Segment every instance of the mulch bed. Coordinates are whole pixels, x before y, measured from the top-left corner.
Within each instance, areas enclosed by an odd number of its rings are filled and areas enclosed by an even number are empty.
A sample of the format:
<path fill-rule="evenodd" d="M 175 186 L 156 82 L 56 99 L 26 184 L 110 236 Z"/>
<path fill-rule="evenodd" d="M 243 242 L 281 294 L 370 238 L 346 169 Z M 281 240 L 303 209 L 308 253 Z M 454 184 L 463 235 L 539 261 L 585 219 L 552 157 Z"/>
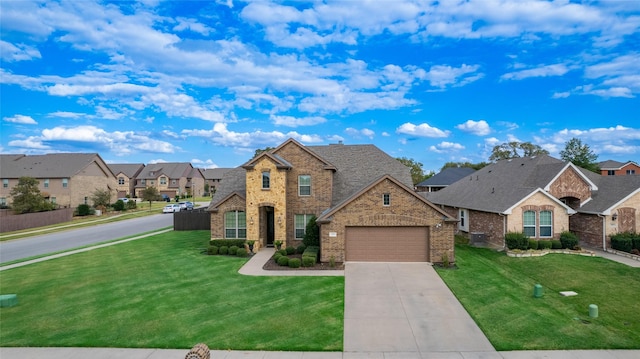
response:
<path fill-rule="evenodd" d="M 334 267 L 332 267 L 327 263 L 318 263 L 313 267 L 307 267 L 291 268 L 287 266 L 281 266 L 275 262 L 274 258 L 272 257 L 264 264 L 263 269 L 266 270 L 291 270 L 295 271 L 304 270 L 344 270 L 344 263 L 336 262 Z M 301 259 L 303 255 L 299 254 L 294 254 L 292 255 L 288 255 L 289 259 L 296 258 Z"/>

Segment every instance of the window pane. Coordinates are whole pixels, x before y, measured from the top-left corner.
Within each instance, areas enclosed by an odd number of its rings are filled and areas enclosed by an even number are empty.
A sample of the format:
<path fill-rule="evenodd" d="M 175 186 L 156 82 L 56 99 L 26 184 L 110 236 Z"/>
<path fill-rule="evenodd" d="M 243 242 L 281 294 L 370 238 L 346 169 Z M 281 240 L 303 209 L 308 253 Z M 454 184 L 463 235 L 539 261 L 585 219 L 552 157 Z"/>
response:
<path fill-rule="evenodd" d="M 535 231 L 535 227 L 525 227 L 523 232 L 524 232 L 525 235 L 529 237 L 536 237 Z"/>
<path fill-rule="evenodd" d="M 246 229 L 239 229 L 238 232 L 238 238 L 242 239 L 246 238 Z"/>
<path fill-rule="evenodd" d="M 306 222 L 305 219 L 305 215 L 296 214 L 295 217 L 295 238 L 303 238 L 305 233 Z"/>
<path fill-rule="evenodd" d="M 552 230 L 551 226 L 541 226 L 540 229 L 540 236 L 543 237 L 551 237 L 552 235 L 551 230 Z"/>
<path fill-rule="evenodd" d="M 527 226 L 535 226 L 535 212 L 533 211 L 525 211 L 524 214 L 524 225 Z"/>
<path fill-rule="evenodd" d="M 383 194 L 383 205 L 385 206 L 389 206 L 390 204 L 390 194 Z"/>
<path fill-rule="evenodd" d="M 246 228 L 246 212 L 240 211 L 238 212 L 237 213 L 237 224 L 238 228 Z"/>
<path fill-rule="evenodd" d="M 269 189 L 270 187 L 270 173 L 268 172 L 263 172 L 262 175 L 262 188 L 265 189 Z"/>
<path fill-rule="evenodd" d="M 540 225 L 543 226 L 550 226 L 552 222 L 551 219 L 551 211 L 541 211 L 540 214 Z"/>

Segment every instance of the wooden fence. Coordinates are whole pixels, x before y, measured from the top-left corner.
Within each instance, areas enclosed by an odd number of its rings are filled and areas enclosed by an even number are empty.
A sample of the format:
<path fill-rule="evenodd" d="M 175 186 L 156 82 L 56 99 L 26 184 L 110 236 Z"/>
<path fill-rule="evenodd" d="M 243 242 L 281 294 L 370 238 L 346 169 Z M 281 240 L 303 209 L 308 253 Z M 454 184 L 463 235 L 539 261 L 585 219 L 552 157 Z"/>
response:
<path fill-rule="evenodd" d="M 71 221 L 73 217 L 74 209 L 72 208 L 62 208 L 57 210 L 34 213 L 29 213 L 16 215 L 10 210 L 0 210 L 0 233 L 15 231 L 25 229 L 38 227 L 56 224 Z"/>
<path fill-rule="evenodd" d="M 205 209 L 195 209 L 191 211 L 184 211 L 178 212 L 173 214 L 174 224 L 174 230 L 178 231 L 193 230 L 210 230 L 210 213 L 205 211 Z"/>

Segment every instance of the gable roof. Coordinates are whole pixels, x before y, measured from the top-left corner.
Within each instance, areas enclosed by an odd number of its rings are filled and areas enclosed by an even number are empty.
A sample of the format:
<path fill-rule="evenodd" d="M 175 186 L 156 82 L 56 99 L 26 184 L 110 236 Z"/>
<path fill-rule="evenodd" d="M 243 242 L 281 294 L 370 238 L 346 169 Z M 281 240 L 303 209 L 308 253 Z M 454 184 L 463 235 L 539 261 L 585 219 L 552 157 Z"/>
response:
<path fill-rule="evenodd" d="M 2 178 L 18 178 L 24 176 L 36 178 L 70 178 L 77 174 L 93 162 L 97 162 L 106 174 L 115 177 L 111 170 L 97 153 L 54 153 L 56 154 L 32 155 L 0 155 L 0 169 Z"/>
<path fill-rule="evenodd" d="M 620 176 L 603 176 L 584 169 L 580 169 L 583 173 L 597 183 L 598 191 L 592 191 L 592 199 L 581 206 L 577 211 L 581 213 L 598 214 L 609 215 L 613 209 L 630 197 L 640 192 L 640 176 L 636 175 Z"/>
<path fill-rule="evenodd" d="M 265 151 L 260 154 L 256 156 L 241 166 L 246 169 L 253 169 L 258 162 L 265 157 L 269 158 L 275 164 L 277 169 L 289 169 L 293 166 L 290 163 L 280 156 L 269 151 Z"/>
<path fill-rule="evenodd" d="M 429 178 L 417 184 L 416 187 L 443 186 L 447 186 L 475 172 L 476 170 L 472 168 L 468 167 L 449 167 L 444 169 L 440 172 Z"/>
<path fill-rule="evenodd" d="M 183 177 L 192 177 L 193 173 L 192 170 L 194 169 L 190 163 L 184 162 L 177 163 L 175 162 L 165 162 L 163 163 L 149 164 L 141 171 L 137 177 L 140 179 L 153 179 L 157 178 L 162 175 L 164 175 L 171 179 L 175 179 Z"/>
<path fill-rule="evenodd" d="M 144 169 L 145 165 L 141 163 L 137 164 L 108 164 L 108 166 L 115 175 L 122 173 L 126 176 L 130 178 L 134 178 Z"/>
<path fill-rule="evenodd" d="M 633 161 L 621 162 L 613 160 L 607 160 L 605 161 L 599 162 L 598 164 L 601 170 L 619 170 L 629 165 L 633 165 L 638 166 L 640 167 L 637 163 Z"/>
<path fill-rule="evenodd" d="M 226 172 L 222 178 L 220 183 L 212 199 L 208 208 L 209 211 L 213 211 L 223 202 L 229 198 L 233 193 L 239 193 L 244 198 L 246 191 L 246 170 L 242 167 L 237 167 Z"/>
<path fill-rule="evenodd" d="M 201 170 L 202 173 L 204 178 L 208 180 L 218 180 L 223 178 L 225 173 L 233 169 L 231 168 L 214 168 L 210 169 L 205 169 Z"/>
<path fill-rule="evenodd" d="M 573 165 L 546 155 L 524 157 L 502 160 L 485 167 L 439 191 L 425 194 L 426 198 L 435 203 L 448 205 L 461 208 L 497 213 L 504 213 L 517 203 L 540 189 L 546 188 L 561 171 Z M 589 179 L 582 175 L 585 180 Z M 580 176 L 581 171 L 577 170 Z"/>

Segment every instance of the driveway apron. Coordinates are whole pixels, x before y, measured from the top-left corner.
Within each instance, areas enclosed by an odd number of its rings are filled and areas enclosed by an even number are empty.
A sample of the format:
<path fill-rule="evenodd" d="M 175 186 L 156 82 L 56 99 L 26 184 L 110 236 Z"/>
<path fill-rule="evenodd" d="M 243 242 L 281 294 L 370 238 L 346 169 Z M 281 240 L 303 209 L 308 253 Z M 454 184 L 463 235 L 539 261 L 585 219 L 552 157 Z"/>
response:
<path fill-rule="evenodd" d="M 422 353 L 445 352 L 496 352 L 490 342 L 437 274 L 429 263 L 378 263 L 348 262 L 345 266 L 345 295 L 344 352 L 418 352 Z"/>

